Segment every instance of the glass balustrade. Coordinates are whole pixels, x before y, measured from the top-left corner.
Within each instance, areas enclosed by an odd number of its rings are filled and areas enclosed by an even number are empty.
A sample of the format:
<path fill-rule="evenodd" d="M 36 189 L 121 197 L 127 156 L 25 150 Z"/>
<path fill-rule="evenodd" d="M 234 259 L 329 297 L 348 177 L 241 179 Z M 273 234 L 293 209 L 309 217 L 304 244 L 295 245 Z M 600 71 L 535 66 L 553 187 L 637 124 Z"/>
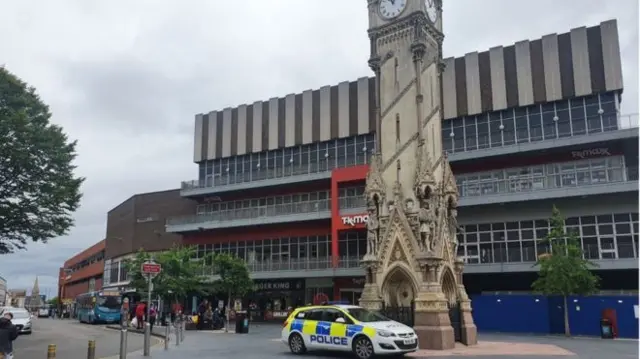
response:
<path fill-rule="evenodd" d="M 195 215 L 175 217 L 167 219 L 167 225 L 178 225 L 217 222 L 226 222 L 230 221 L 273 217 L 309 213 L 328 212 L 331 208 L 331 200 L 320 200 L 274 205 L 219 211 L 206 214 Z"/>
<path fill-rule="evenodd" d="M 269 180 L 279 178 L 303 175 L 307 175 L 329 171 L 334 167 L 330 168 L 322 163 L 311 163 L 306 165 L 293 165 L 283 168 L 268 169 L 246 173 L 224 174 L 220 174 L 201 180 L 183 181 L 181 185 L 181 190 L 189 190 L 222 186 L 251 182 L 256 182 Z"/>
<path fill-rule="evenodd" d="M 609 168 L 581 170 L 576 170 L 568 172 L 553 174 L 525 176 L 520 176 L 517 178 L 498 180 L 494 179 L 484 181 L 464 182 L 458 184 L 460 197 L 486 196 L 503 194 L 529 192 L 548 190 L 563 188 L 570 188 L 599 185 L 605 184 L 638 180 L 638 167 L 631 168 Z"/>

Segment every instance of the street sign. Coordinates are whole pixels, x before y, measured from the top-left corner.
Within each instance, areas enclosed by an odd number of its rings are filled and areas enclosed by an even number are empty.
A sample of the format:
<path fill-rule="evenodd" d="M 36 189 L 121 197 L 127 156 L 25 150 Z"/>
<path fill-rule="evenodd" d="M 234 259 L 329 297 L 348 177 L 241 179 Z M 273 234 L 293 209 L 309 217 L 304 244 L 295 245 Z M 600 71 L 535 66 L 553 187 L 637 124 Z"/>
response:
<path fill-rule="evenodd" d="M 151 276 L 159 274 L 161 271 L 161 265 L 157 263 L 153 262 L 146 262 L 142 264 L 141 268 L 141 272 L 146 275 L 150 275 Z"/>

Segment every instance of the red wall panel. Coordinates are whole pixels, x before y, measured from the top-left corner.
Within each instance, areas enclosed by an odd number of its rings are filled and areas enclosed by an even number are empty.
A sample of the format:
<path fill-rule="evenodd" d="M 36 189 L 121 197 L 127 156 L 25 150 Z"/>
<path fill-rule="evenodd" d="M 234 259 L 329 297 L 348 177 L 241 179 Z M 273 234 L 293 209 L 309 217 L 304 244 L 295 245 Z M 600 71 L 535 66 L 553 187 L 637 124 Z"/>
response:
<path fill-rule="evenodd" d="M 365 179 L 368 171 L 368 165 L 361 165 L 352 167 L 334 169 L 332 172 L 331 181 L 331 224 L 331 237 L 333 266 L 337 268 L 339 259 L 338 232 L 342 225 L 339 206 L 339 184 L 343 183 L 356 182 L 361 181 Z"/>
<path fill-rule="evenodd" d="M 80 281 L 65 285 L 62 289 L 61 297 L 64 299 L 74 300 L 78 295 L 89 292 L 89 286 L 90 278 L 88 278 Z M 95 278 L 95 291 L 98 291 L 102 289 L 103 282 L 102 275 Z"/>

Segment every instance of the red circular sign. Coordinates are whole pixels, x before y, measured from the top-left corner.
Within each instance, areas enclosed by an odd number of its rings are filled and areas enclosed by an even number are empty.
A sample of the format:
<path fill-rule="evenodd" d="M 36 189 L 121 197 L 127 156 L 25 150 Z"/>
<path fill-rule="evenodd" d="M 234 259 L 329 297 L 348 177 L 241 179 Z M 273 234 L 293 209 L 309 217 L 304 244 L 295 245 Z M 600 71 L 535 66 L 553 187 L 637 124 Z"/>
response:
<path fill-rule="evenodd" d="M 320 305 L 329 301 L 329 299 L 327 295 L 323 293 L 317 293 L 314 297 L 313 303 L 315 304 L 313 305 Z"/>

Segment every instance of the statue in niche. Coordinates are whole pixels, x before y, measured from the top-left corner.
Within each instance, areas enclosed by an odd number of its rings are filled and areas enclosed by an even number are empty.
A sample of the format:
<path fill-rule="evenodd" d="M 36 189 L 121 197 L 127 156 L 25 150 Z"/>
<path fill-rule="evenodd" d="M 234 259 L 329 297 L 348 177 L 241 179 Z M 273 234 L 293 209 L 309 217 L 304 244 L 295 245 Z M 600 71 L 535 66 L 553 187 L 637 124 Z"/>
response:
<path fill-rule="evenodd" d="M 424 191 L 420 191 L 420 204 L 418 212 L 420 239 L 421 245 L 426 252 L 433 252 L 435 245 L 435 223 L 437 216 L 436 217 L 435 205 L 431 190 L 428 188 Z"/>
<path fill-rule="evenodd" d="M 378 212 L 376 207 L 370 207 L 368 210 L 368 219 L 366 227 L 367 227 L 367 254 L 376 255 L 377 253 L 379 222 L 377 216 L 377 212 Z"/>
<path fill-rule="evenodd" d="M 457 209 L 455 208 L 450 208 L 448 212 L 449 212 L 448 218 L 449 232 L 450 237 L 451 235 L 451 240 L 453 244 L 453 254 L 457 253 L 458 242 L 457 238 L 457 234 L 459 227 L 457 220 Z"/>

